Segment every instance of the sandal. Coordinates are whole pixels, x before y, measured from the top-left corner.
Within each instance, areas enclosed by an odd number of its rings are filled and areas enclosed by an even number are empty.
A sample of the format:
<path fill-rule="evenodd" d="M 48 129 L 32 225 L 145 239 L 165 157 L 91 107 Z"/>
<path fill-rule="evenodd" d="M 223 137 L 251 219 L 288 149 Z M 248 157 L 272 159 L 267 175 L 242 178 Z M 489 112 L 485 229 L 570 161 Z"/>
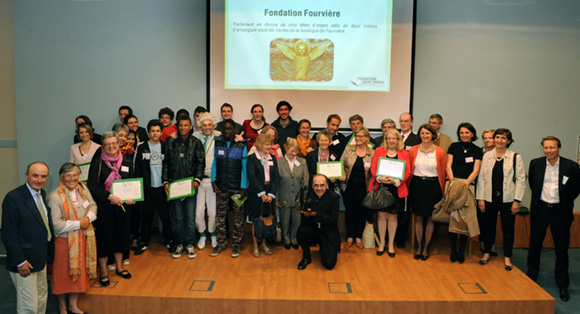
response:
<path fill-rule="evenodd" d="M 100 285 L 106 287 L 110 285 L 110 281 L 108 275 L 104 275 L 99 277 L 99 281 Z"/>
<path fill-rule="evenodd" d="M 120 272 L 118 271 L 116 271 L 116 274 L 120 276 L 125 279 L 131 279 L 132 277 L 130 273 L 126 270 L 124 270 Z"/>

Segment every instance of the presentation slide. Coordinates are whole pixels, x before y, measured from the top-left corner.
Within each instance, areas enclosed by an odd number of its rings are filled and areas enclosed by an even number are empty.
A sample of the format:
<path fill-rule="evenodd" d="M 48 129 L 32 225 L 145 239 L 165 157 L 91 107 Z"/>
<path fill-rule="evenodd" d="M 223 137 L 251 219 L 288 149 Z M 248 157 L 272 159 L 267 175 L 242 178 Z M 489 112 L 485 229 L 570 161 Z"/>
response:
<path fill-rule="evenodd" d="M 390 85 L 392 18 L 392 0 L 366 0 L 364 6 L 355 1 L 336 0 L 331 2 L 298 0 L 290 2 L 242 0 L 240 1 L 227 1 L 225 11 L 226 78 L 225 89 L 275 89 L 379 91 L 388 92 Z"/>
<path fill-rule="evenodd" d="M 208 108 L 220 120 L 219 111 L 222 104 L 229 103 L 234 107 L 234 120 L 240 123 L 251 118 L 250 109 L 255 103 L 264 106 L 264 116 L 269 124 L 278 117 L 275 108 L 277 103 L 282 100 L 288 101 L 293 107 L 291 117 L 296 120 L 309 119 L 313 129 L 324 128 L 329 114 L 339 114 L 342 118 L 341 128 L 348 134 L 348 118 L 355 114 L 362 115 L 366 128 L 379 129 L 381 120 L 388 118 L 398 121 L 399 114 L 410 110 L 411 92 L 411 78 L 414 22 L 413 17 L 415 0 L 368 0 L 363 2 L 339 0 L 295 1 L 251 0 L 209 0 L 208 65 Z"/>

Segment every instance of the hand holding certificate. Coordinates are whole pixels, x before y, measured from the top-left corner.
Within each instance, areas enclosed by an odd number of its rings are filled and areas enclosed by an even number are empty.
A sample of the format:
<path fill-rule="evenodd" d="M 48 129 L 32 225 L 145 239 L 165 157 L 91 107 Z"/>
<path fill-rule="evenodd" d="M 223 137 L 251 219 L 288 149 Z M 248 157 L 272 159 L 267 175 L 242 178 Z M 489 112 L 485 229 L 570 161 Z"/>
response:
<path fill-rule="evenodd" d="M 169 185 L 169 189 L 167 201 L 172 200 L 185 198 L 194 195 L 195 192 L 193 188 L 193 184 L 194 178 L 192 177 L 181 179 L 173 182 Z"/>
<path fill-rule="evenodd" d="M 112 185 L 110 191 L 114 195 L 118 197 L 123 201 L 126 201 L 130 200 L 134 202 L 143 201 L 144 197 L 143 186 L 143 182 L 142 178 L 135 178 L 131 179 L 127 179 L 115 180 Z"/>
<path fill-rule="evenodd" d="M 89 163 L 78 164 L 77 166 L 78 166 L 80 170 L 79 179 L 80 182 L 87 182 L 90 165 L 90 161 Z"/>
<path fill-rule="evenodd" d="M 376 177 L 381 177 L 388 176 L 394 179 L 403 180 L 405 171 L 406 164 L 406 160 L 401 160 L 389 158 L 381 157 L 379 159 Z"/>
<path fill-rule="evenodd" d="M 330 162 L 318 162 L 317 165 L 317 173 L 319 174 L 323 174 L 329 179 L 338 179 L 344 176 L 344 169 L 343 162 L 341 161 L 334 161 Z"/>

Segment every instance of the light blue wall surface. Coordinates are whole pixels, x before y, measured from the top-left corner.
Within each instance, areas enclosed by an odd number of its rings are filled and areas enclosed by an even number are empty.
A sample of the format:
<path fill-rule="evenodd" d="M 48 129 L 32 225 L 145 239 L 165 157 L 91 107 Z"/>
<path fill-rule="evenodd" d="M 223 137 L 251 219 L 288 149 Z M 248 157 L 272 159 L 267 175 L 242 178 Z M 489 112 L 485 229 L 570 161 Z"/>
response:
<path fill-rule="evenodd" d="M 205 1 L 170 0 L 94 1 L 41 1 L 19 0 L 14 3 L 16 96 L 18 130 L 19 172 L 23 173 L 27 163 L 39 159 L 46 160 L 53 171 L 47 190 L 56 187 L 58 167 L 67 159 L 74 129 L 74 117 L 86 113 L 93 121 L 98 133 L 108 130 L 117 119 L 117 108 L 124 103 L 132 106 L 142 125 L 157 114 L 159 108 L 166 106 L 176 109 L 186 106 L 192 113 L 194 106 L 206 104 Z M 540 138 L 551 133 L 563 139 L 563 155 L 573 159 L 577 158 L 577 139 L 580 129 L 577 121 L 580 114 L 580 1 L 485 0 L 481 1 L 469 0 L 418 0 L 414 105 L 415 129 L 434 112 L 442 114 L 445 120 L 443 131 L 455 140 L 456 125 L 463 121 L 471 121 L 480 132 L 485 128 L 509 127 L 513 131 L 516 141 L 511 148 L 522 154 L 526 163 L 542 154 L 539 144 Z"/>

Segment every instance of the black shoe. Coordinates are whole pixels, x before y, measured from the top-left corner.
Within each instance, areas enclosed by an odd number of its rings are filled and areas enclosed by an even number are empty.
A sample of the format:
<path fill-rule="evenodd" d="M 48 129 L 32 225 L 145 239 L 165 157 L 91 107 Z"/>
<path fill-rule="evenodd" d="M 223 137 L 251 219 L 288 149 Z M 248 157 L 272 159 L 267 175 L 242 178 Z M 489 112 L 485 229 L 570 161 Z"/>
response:
<path fill-rule="evenodd" d="M 562 301 L 566 302 L 569 301 L 570 297 L 570 295 L 568 291 L 568 289 L 560 289 L 559 291 L 559 295 Z"/>
<path fill-rule="evenodd" d="M 138 256 L 139 255 L 143 254 L 147 249 L 148 251 L 149 245 L 147 244 L 141 244 L 135 252 L 134 255 Z"/>
<path fill-rule="evenodd" d="M 288 244 L 284 243 L 283 245 L 286 250 L 290 250 L 291 246 L 292 245 Z"/>
<path fill-rule="evenodd" d="M 100 285 L 104 287 L 108 287 L 110 285 L 110 281 L 108 275 L 104 275 L 99 277 L 99 281 Z"/>
<path fill-rule="evenodd" d="M 394 258 L 396 253 L 394 252 L 390 253 L 392 252 L 387 252 L 387 253 L 390 258 Z"/>
<path fill-rule="evenodd" d="M 498 256 L 498 252 L 496 251 L 491 251 L 490 254 L 490 256 L 494 256 L 494 257 Z"/>
<path fill-rule="evenodd" d="M 116 271 L 116 274 L 120 276 L 125 279 L 131 279 L 132 277 L 130 273 L 126 270 L 124 270 L 120 272 L 118 271 Z"/>
<path fill-rule="evenodd" d="M 299 262 L 298 266 L 298 270 L 303 270 L 307 268 L 307 265 L 311 263 L 311 260 L 309 259 L 304 258 Z"/>
<path fill-rule="evenodd" d="M 420 259 L 422 255 L 421 254 L 420 255 L 421 251 L 420 249 L 416 251 L 414 255 L 414 259 L 417 260 L 419 260 Z"/>
<path fill-rule="evenodd" d="M 377 256 L 381 256 L 385 253 L 385 249 L 384 249 L 381 251 L 377 250 L 376 253 Z"/>
<path fill-rule="evenodd" d="M 461 264 L 463 264 L 465 260 L 465 258 L 464 254 L 460 254 L 462 253 L 458 254 L 457 259 L 457 261 Z"/>
<path fill-rule="evenodd" d="M 504 265 L 506 271 L 511 271 L 513 269 L 513 265 L 509 265 L 505 264 Z"/>
<path fill-rule="evenodd" d="M 479 264 L 482 265 L 486 265 L 488 263 L 489 259 L 486 260 L 480 259 Z"/>
<path fill-rule="evenodd" d="M 166 247 L 168 251 L 168 252 L 173 253 L 175 251 L 176 247 L 175 242 L 173 241 L 169 241 L 166 245 Z"/>
<path fill-rule="evenodd" d="M 457 260 L 458 262 L 458 258 L 456 253 L 455 252 L 451 252 L 450 256 L 449 258 L 452 263 L 456 262 Z"/>
<path fill-rule="evenodd" d="M 406 243 L 404 242 L 399 242 L 396 244 L 397 248 L 402 249 L 404 249 L 406 245 Z"/>
<path fill-rule="evenodd" d="M 291 244 L 292 248 L 297 249 L 299 249 L 299 245 L 297 244 Z"/>
<path fill-rule="evenodd" d="M 426 255 L 421 255 L 420 259 L 423 261 L 426 261 L 429 257 L 430 256 L 428 252 Z"/>

